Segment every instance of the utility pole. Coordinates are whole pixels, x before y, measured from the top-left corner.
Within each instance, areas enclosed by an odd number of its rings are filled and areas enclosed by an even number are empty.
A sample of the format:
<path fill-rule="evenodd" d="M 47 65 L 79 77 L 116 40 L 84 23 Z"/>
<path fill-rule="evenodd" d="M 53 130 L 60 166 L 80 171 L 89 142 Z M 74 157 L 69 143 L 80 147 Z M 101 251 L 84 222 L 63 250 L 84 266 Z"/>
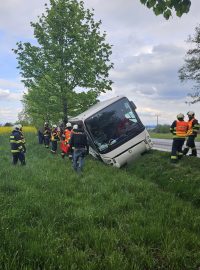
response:
<path fill-rule="evenodd" d="M 156 127 L 158 127 L 158 125 L 159 121 L 158 121 L 160 114 L 156 114 L 155 117 L 156 115 L 156 124 L 157 122 Z"/>

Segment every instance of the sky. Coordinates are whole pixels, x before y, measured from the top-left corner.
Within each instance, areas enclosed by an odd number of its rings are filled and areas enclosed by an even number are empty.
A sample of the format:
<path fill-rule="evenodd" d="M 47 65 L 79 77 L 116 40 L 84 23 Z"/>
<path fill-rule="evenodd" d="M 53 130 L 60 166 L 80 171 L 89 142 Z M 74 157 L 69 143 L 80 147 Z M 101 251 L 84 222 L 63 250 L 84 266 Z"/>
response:
<path fill-rule="evenodd" d="M 84 0 L 85 7 L 90 9 L 94 8 L 95 20 L 102 20 L 101 31 L 106 31 L 107 36 L 106 40 L 112 45 L 112 55 L 111 60 L 114 64 L 114 68 L 110 73 L 110 78 L 114 82 L 112 86 L 112 90 L 100 96 L 100 100 L 104 100 L 110 98 L 120 95 L 126 96 L 136 104 L 138 113 L 142 121 L 146 125 L 153 125 L 157 124 L 157 119 L 159 124 L 170 124 L 176 119 L 176 115 L 180 112 L 186 114 L 190 109 L 196 113 L 196 118 L 200 120 L 200 103 L 190 105 L 184 102 L 188 100 L 188 93 L 192 91 L 192 83 L 181 83 L 178 77 L 178 71 L 184 63 L 184 58 L 186 53 L 190 46 L 186 41 L 189 35 L 194 35 L 196 26 L 200 23 L 199 15 L 200 5 L 200 0 L 192 0 L 190 12 L 179 18 L 174 15 L 172 19 L 166 20 L 161 16 L 156 16 L 138 0 Z M 26 90 L 21 82 L 20 74 L 17 65 L 16 55 L 12 51 L 18 41 L 28 42 L 34 42 L 33 30 L 29 23 L 32 21 L 37 21 L 38 17 L 44 12 L 44 5 L 49 0 L 36 0 L 32 1 L 22 0 L 9 0 L 0 2 L 0 123 L 11 122 L 16 122 L 18 113 L 22 110 L 21 98 L 23 94 Z"/>

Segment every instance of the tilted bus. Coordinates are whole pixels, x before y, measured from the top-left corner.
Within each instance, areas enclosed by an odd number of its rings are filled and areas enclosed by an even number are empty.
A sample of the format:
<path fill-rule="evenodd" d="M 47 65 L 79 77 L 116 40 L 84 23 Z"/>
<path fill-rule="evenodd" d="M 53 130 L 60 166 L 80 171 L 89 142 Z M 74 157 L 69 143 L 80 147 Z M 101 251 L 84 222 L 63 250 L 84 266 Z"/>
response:
<path fill-rule="evenodd" d="M 149 135 L 145 127 L 142 123 L 136 111 L 136 107 L 134 103 L 124 96 L 119 96 L 114 98 L 98 103 L 76 117 L 70 118 L 70 122 L 74 124 L 81 124 L 84 128 L 89 140 L 89 151 L 92 156 L 101 160 L 105 163 L 119 168 L 129 163 L 142 154 L 152 148 L 152 143 Z"/>

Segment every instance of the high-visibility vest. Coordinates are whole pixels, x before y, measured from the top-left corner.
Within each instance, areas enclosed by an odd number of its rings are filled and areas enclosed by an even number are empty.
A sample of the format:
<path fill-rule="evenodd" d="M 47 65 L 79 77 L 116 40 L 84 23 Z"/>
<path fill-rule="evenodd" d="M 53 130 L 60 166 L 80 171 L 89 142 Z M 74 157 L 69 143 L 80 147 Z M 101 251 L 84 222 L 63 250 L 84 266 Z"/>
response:
<path fill-rule="evenodd" d="M 188 131 L 188 135 L 192 135 L 193 133 L 193 121 L 196 119 L 194 118 L 188 121 L 188 123 L 189 130 Z"/>
<path fill-rule="evenodd" d="M 184 121 L 181 121 L 177 120 L 176 123 L 176 137 L 183 138 L 185 138 L 187 136 L 188 128 L 188 123 Z"/>
<path fill-rule="evenodd" d="M 66 129 L 64 133 L 65 135 L 65 142 L 68 143 L 70 139 L 71 135 L 71 131 L 67 129 Z"/>
<path fill-rule="evenodd" d="M 57 129 L 53 129 L 52 132 L 51 137 L 51 141 L 59 141 L 60 137 L 59 139 L 59 131 Z"/>

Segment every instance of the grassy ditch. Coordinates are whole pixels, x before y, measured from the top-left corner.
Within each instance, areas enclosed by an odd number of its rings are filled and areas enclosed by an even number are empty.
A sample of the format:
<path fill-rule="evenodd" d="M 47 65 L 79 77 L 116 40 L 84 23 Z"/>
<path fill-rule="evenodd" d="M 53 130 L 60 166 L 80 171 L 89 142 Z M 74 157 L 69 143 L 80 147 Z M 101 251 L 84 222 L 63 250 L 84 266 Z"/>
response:
<path fill-rule="evenodd" d="M 71 269 L 84 270 L 93 269 L 97 270 L 164 269 L 197 269 L 200 265 L 200 216 L 198 196 L 199 196 L 199 179 L 198 170 L 200 160 L 186 158 L 176 168 L 170 164 L 168 154 L 155 151 L 142 157 L 132 165 L 121 170 L 106 166 L 100 162 L 87 158 L 83 176 L 79 178 L 73 171 L 69 160 L 62 160 L 59 155 L 51 155 L 47 149 L 37 143 L 37 137 L 32 134 L 27 134 L 27 165 L 23 167 L 19 165 L 15 167 L 11 166 L 8 140 L 9 134 L 0 135 L 1 150 L 0 175 L 0 210 L 1 214 L 0 223 L 0 269 Z M 191 196 L 194 192 L 195 196 Z"/>

